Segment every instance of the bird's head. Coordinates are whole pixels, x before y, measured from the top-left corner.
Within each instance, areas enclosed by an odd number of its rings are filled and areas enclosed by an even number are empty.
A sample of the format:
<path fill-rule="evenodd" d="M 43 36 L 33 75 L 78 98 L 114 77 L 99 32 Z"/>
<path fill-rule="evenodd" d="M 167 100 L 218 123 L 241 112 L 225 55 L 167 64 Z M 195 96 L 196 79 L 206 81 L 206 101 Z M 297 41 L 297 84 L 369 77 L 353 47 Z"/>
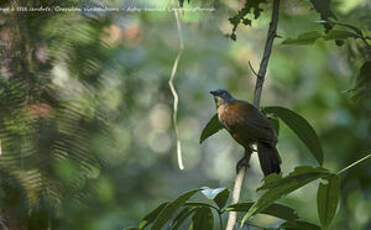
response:
<path fill-rule="evenodd" d="M 219 107 L 221 105 L 227 104 L 234 101 L 235 99 L 233 97 L 227 90 L 223 89 L 218 89 L 216 90 L 210 91 L 210 95 L 211 93 L 214 97 L 214 100 L 217 107 Z"/>

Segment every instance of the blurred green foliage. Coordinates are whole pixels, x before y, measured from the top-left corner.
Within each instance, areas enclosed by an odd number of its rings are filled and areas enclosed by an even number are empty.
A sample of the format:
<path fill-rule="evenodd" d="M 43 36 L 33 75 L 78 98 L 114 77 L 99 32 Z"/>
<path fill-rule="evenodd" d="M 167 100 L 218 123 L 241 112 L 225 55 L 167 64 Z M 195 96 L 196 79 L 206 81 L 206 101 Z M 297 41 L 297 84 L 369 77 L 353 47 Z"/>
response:
<path fill-rule="evenodd" d="M 172 96 L 167 83 L 178 48 L 179 39 L 172 11 L 128 11 L 130 7 L 157 9 L 176 6 L 170 1 L 78 1 L 74 0 L 64 1 L 9 0 L 0 2 L 0 8 L 15 7 L 98 7 L 102 6 L 124 8 L 116 13 L 106 11 L 60 12 L 0 12 L 0 223 L 11 229 L 121 229 L 138 223 L 144 215 L 164 201 L 172 200 L 186 190 L 197 187 L 231 187 L 234 176 L 234 165 L 243 153 L 242 149 L 223 131 L 199 145 L 201 129 L 215 112 L 214 104 L 208 93 L 213 88 L 227 88 L 238 97 L 251 101 L 255 82 L 248 61 L 257 67 L 261 58 L 271 6 L 263 3 L 259 19 L 253 21 L 249 27 L 239 26 L 237 30 L 238 39 L 235 43 L 223 35 L 232 33 L 233 27 L 228 20 L 244 5 L 237 1 L 212 0 L 183 2 L 185 11 L 181 14 L 185 47 L 175 80 L 180 98 L 178 119 L 184 155 L 185 171 L 177 169 L 175 137 L 171 121 Z M 324 34 L 322 24 L 316 22 L 320 17 L 309 1 L 282 1 L 278 33 L 283 39 L 276 39 L 263 91 L 262 106 L 282 106 L 292 109 L 307 119 L 317 132 L 323 147 L 325 167 L 335 172 L 371 151 L 371 110 L 369 74 L 370 49 L 362 39 L 346 36 L 342 46 L 326 39 L 316 39 L 310 46 L 297 46 L 281 44 L 286 38 L 295 38 L 304 33 L 314 31 Z M 370 229 L 371 223 L 371 170 L 365 162 L 341 175 L 341 203 L 330 229 Z M 351 1 L 331 1 L 331 7 L 339 22 L 357 26 L 370 44 L 371 28 L 370 3 L 366 0 Z M 299 165 L 314 165 L 315 162 L 299 139 L 286 126 L 281 126 L 278 147 L 283 160 L 282 171 L 286 174 Z M 281 200 L 297 210 L 305 221 L 319 223 L 317 213 L 306 207 L 315 205 L 317 185 L 310 184 Z M 242 200 L 256 200 L 262 177 L 255 155 L 247 174 L 247 185 L 242 195 Z M 278 226 L 279 220 L 265 216 L 256 216 L 253 223 L 266 226 Z M 215 11 L 186 11 L 195 7 L 214 8 Z M 353 31 L 335 24 L 336 29 Z"/>

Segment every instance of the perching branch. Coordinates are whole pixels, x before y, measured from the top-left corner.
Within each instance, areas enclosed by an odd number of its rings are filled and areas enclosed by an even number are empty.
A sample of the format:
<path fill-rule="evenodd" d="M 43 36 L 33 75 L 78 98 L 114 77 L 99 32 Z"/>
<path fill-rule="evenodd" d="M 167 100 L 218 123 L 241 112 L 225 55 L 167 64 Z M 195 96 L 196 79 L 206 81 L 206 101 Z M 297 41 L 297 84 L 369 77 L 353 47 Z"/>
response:
<path fill-rule="evenodd" d="M 279 16 L 279 12 L 280 0 L 273 0 L 273 7 L 270 25 L 269 26 L 268 32 L 263 55 L 257 77 L 254 95 L 254 106 L 259 107 L 265 76 L 268 64 L 272 49 L 274 39 L 278 35 L 276 34 Z M 233 192 L 232 196 L 232 200 L 233 204 L 237 203 L 239 202 L 240 194 L 242 187 L 247 168 L 244 165 L 239 171 L 235 179 Z M 237 212 L 230 212 L 226 228 L 226 230 L 233 230 L 237 221 Z"/>
<path fill-rule="evenodd" d="M 178 104 L 179 98 L 177 92 L 173 83 L 177 69 L 179 61 L 182 55 L 184 49 L 184 45 L 183 41 L 181 24 L 180 22 L 178 10 L 174 8 L 174 13 L 177 25 L 177 27 L 179 38 L 179 50 L 173 65 L 171 74 L 170 78 L 168 82 L 169 85 L 174 98 L 173 107 L 173 125 L 175 130 L 177 147 L 177 151 L 178 165 L 181 170 L 185 169 L 184 168 L 182 157 L 181 144 L 178 125 L 177 124 L 177 118 Z"/>

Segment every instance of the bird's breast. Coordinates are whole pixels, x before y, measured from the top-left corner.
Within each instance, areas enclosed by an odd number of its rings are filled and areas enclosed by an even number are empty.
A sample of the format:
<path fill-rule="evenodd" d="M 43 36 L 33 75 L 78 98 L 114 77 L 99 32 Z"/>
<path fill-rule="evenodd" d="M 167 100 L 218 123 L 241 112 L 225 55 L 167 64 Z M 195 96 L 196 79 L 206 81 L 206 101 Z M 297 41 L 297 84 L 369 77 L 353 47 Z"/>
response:
<path fill-rule="evenodd" d="M 218 108 L 218 116 L 219 120 L 224 127 L 230 132 L 232 131 L 230 126 L 227 124 L 231 123 L 229 121 L 233 116 L 231 118 L 231 110 L 229 105 L 220 105 Z"/>
<path fill-rule="evenodd" d="M 227 114 L 228 109 L 226 105 L 220 105 L 217 109 L 218 116 L 219 120 L 223 125 L 224 123 L 226 114 Z"/>

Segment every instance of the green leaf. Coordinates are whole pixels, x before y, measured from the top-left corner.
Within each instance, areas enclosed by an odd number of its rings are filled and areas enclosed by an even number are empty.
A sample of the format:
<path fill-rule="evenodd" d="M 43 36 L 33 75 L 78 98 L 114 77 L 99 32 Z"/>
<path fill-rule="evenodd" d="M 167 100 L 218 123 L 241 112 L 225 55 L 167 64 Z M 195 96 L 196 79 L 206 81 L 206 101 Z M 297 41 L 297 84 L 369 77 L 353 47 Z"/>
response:
<path fill-rule="evenodd" d="M 224 208 L 229 197 L 230 192 L 226 187 L 224 190 L 217 194 L 215 198 L 213 199 L 214 201 L 220 209 Z"/>
<path fill-rule="evenodd" d="M 197 189 L 186 192 L 173 201 L 166 206 L 160 213 L 156 218 L 151 229 L 154 230 L 160 230 L 165 223 L 169 220 L 180 207 L 184 205 L 185 202 L 189 199 L 196 193 L 202 190 L 203 189 Z"/>
<path fill-rule="evenodd" d="M 140 230 L 140 228 L 136 227 L 129 227 L 127 228 L 123 229 L 125 230 Z"/>
<path fill-rule="evenodd" d="M 366 83 L 369 87 L 371 84 L 371 61 L 367 61 L 361 66 L 360 71 L 360 75 L 358 80 L 359 84 L 365 85 Z"/>
<path fill-rule="evenodd" d="M 287 206 L 275 203 L 269 206 L 265 209 L 260 212 L 261 214 L 265 214 L 277 217 L 282 219 L 289 220 L 293 220 L 298 219 L 298 215 L 297 215 L 295 210 Z M 248 202 L 246 203 L 239 203 L 231 205 L 226 208 L 226 211 L 247 212 L 251 207 L 254 203 L 252 202 Z"/>
<path fill-rule="evenodd" d="M 307 184 L 319 178 L 330 175 L 329 174 L 328 170 L 320 167 L 314 168 L 310 166 L 302 166 L 297 168 L 287 176 L 282 178 L 282 175 L 272 174 L 268 176 L 264 179 L 264 184 L 257 190 L 267 190 L 251 207 L 247 213 L 243 218 L 241 225 L 242 227 L 248 218 L 254 215 L 263 211 L 273 203 L 284 195 L 286 195 Z"/>
<path fill-rule="evenodd" d="M 201 193 L 207 197 L 208 199 L 212 200 L 221 192 L 227 188 L 222 187 L 213 189 L 214 188 L 203 187 Z"/>
<path fill-rule="evenodd" d="M 277 116 L 273 115 L 274 116 L 270 115 L 268 115 L 266 116 L 271 125 L 274 129 L 277 135 L 279 135 L 279 128 L 280 130 L 279 122 L 279 118 L 278 120 Z"/>
<path fill-rule="evenodd" d="M 233 40 L 236 40 L 236 30 L 240 23 L 242 23 L 245 25 L 251 25 L 252 19 L 257 19 L 260 17 L 261 13 L 263 10 L 263 8 L 261 8 L 260 4 L 265 3 L 267 3 L 267 0 L 248 0 L 250 1 L 245 1 L 244 6 L 233 16 L 229 18 L 230 23 L 233 25 L 232 32 L 230 36 Z"/>
<path fill-rule="evenodd" d="M 277 106 L 270 107 L 265 107 L 264 110 L 266 113 L 270 113 L 274 114 L 287 124 L 302 141 L 306 145 L 320 165 L 322 165 L 323 161 L 323 153 L 321 144 L 318 136 L 315 131 L 307 121 L 303 117 L 296 113 L 286 108 L 281 107 Z"/>
<path fill-rule="evenodd" d="M 317 31 L 311 31 L 313 32 L 308 32 L 301 34 L 296 38 L 288 38 L 283 41 L 282 44 L 291 45 L 307 45 L 312 44 L 318 39 L 322 37 L 322 33 Z"/>
<path fill-rule="evenodd" d="M 331 22 L 335 25 L 337 25 L 341 26 L 346 27 L 354 31 L 357 35 L 362 36 L 363 36 L 363 35 L 362 31 L 358 28 L 354 26 L 349 24 L 343 23 Z"/>
<path fill-rule="evenodd" d="M 193 230 L 211 230 L 213 229 L 214 221 L 214 217 L 211 209 L 203 207 L 204 208 L 197 209 L 192 219 L 193 223 Z"/>
<path fill-rule="evenodd" d="M 339 30 L 332 30 L 324 36 L 324 39 L 327 40 L 342 40 L 350 38 L 359 38 L 359 35 L 358 35 L 354 33 L 349 31 Z"/>
<path fill-rule="evenodd" d="M 315 10 L 320 14 L 321 18 L 322 19 L 328 21 L 330 17 L 331 18 L 336 19 L 336 18 L 335 14 L 331 11 L 330 2 L 329 0 L 310 0 Z"/>
<path fill-rule="evenodd" d="M 151 212 L 145 216 L 142 220 L 139 225 L 139 229 L 142 229 L 153 222 L 163 209 L 167 206 L 169 202 L 164 202 Z"/>
<path fill-rule="evenodd" d="M 326 40 L 344 40 L 350 38 L 357 38 L 361 37 L 357 34 L 349 31 L 343 30 L 330 30 L 326 35 L 322 35 L 322 33 L 317 31 L 308 32 L 301 34 L 296 38 L 288 38 L 283 41 L 282 44 L 293 45 L 307 45 L 312 44 L 318 39 L 323 37 Z"/>
<path fill-rule="evenodd" d="M 215 209 L 217 208 L 211 205 L 212 204 L 197 202 L 188 202 L 184 204 L 185 206 L 196 207 L 200 207 L 215 208 Z"/>
<path fill-rule="evenodd" d="M 371 61 L 367 61 L 361 66 L 359 75 L 357 79 L 357 82 L 354 88 L 349 90 L 350 91 L 354 94 L 352 96 L 353 98 L 354 99 L 358 99 L 362 97 L 363 96 L 371 96 Z"/>
<path fill-rule="evenodd" d="M 199 207 L 185 207 L 174 219 L 171 226 L 171 230 L 177 230 L 186 219 Z"/>
<path fill-rule="evenodd" d="M 211 136 L 216 133 L 221 129 L 223 128 L 223 126 L 219 121 L 218 116 L 216 113 L 207 124 L 205 128 L 203 130 L 200 139 L 200 144 L 206 139 L 210 136 Z"/>
<path fill-rule="evenodd" d="M 339 200 L 340 190 L 340 180 L 338 175 L 333 175 L 328 178 L 328 182 L 327 184 L 321 183 L 319 185 L 317 195 L 317 203 L 318 213 L 321 225 L 322 225 L 323 229 L 328 229 L 329 224 L 330 225 L 333 218 L 334 217 Z"/>
<path fill-rule="evenodd" d="M 209 200 L 213 200 L 218 206 L 221 210 L 224 207 L 228 199 L 230 193 L 228 189 L 223 187 L 214 189 L 206 187 L 203 187 L 202 194 L 206 196 Z"/>
<path fill-rule="evenodd" d="M 314 224 L 303 221 L 289 221 L 280 225 L 280 229 L 289 230 L 320 230 L 320 227 Z"/>

